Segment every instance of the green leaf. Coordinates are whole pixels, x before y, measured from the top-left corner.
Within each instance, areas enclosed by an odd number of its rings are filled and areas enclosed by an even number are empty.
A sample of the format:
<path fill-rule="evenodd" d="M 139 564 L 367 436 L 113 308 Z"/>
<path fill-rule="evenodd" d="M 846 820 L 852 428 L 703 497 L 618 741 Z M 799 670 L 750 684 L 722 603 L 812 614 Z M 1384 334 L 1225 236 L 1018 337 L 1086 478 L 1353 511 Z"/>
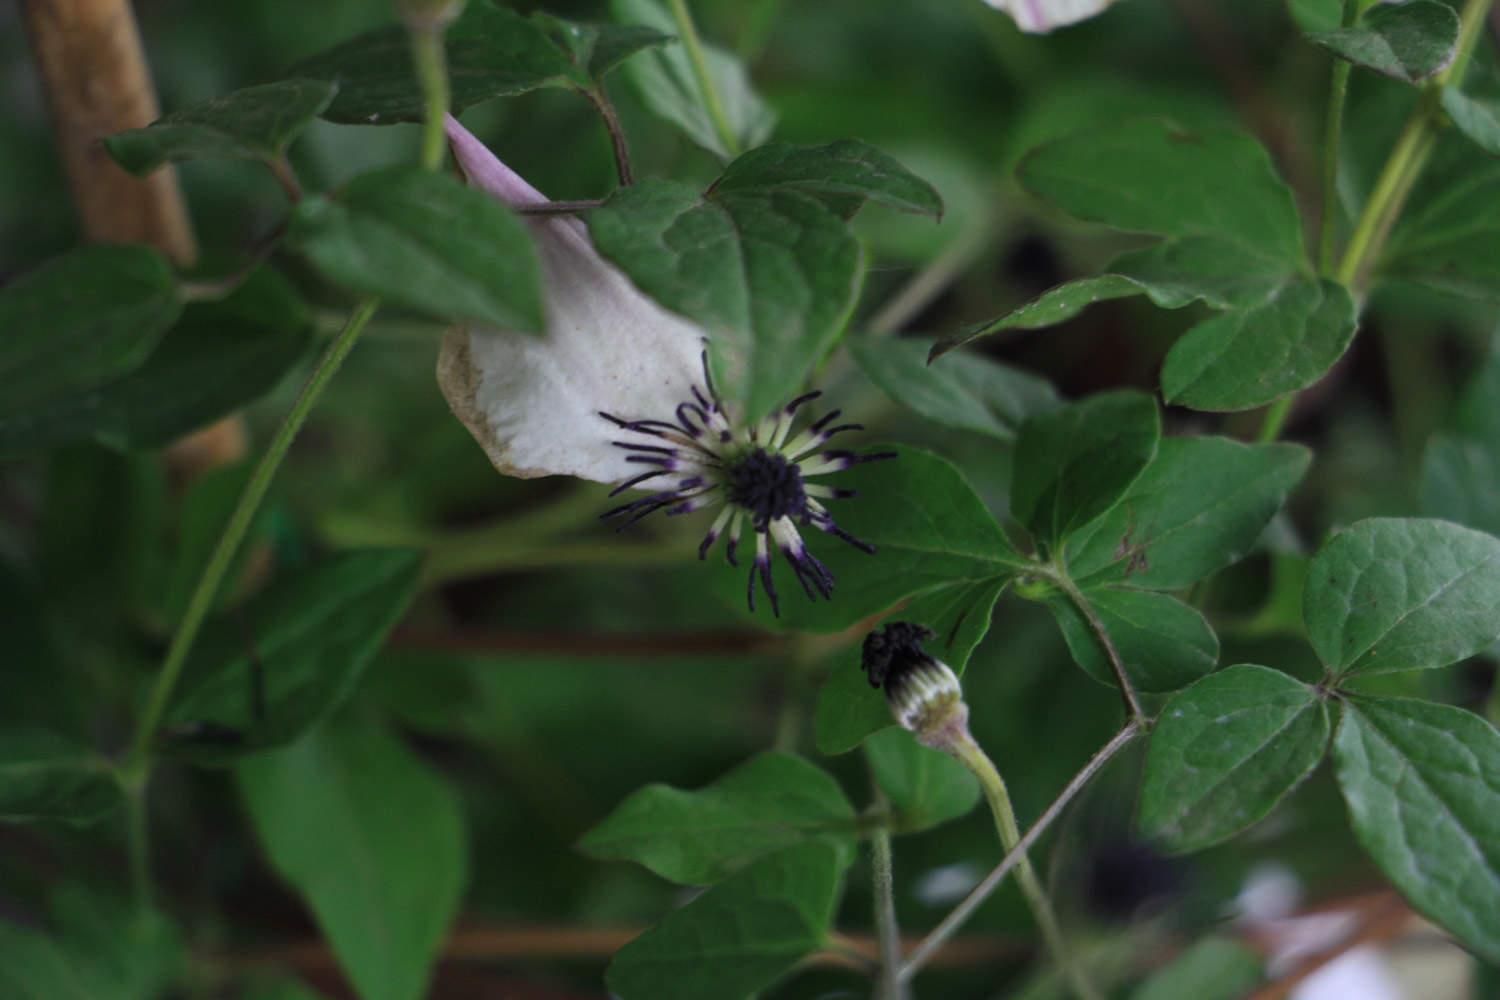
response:
<path fill-rule="evenodd" d="M 961 675 L 973 651 L 990 628 L 993 608 L 1008 581 L 1008 576 L 996 576 L 988 579 L 940 587 L 915 596 L 897 612 L 897 619 L 918 623 L 932 630 L 936 637 L 928 642 L 928 650 Z M 837 658 L 833 670 L 820 691 L 816 714 L 816 736 L 819 752 L 831 755 L 853 750 L 870 735 L 893 725 L 892 715 L 882 690 L 870 686 L 861 666 L 861 655 L 857 648 Z"/>
<path fill-rule="evenodd" d="M 89 749 L 47 730 L 25 725 L 0 730 L 0 822 L 24 823 L 55 822 L 84 825 L 97 821 L 116 809 L 123 800 L 120 786 L 107 761 Z"/>
<path fill-rule="evenodd" d="M 488 0 L 470 0 L 461 18 L 446 31 L 447 66 L 452 91 L 450 109 L 455 115 L 469 106 L 502 96 L 512 96 L 555 83 L 569 75 L 573 64 L 538 25 Z M 337 82 L 338 94 L 323 114 L 328 120 L 348 124 L 389 124 L 423 120 L 424 99 L 413 73 L 410 38 L 404 27 L 392 26 L 371 31 L 302 61 L 290 70 L 294 76 Z"/>
<path fill-rule="evenodd" d="M 1054 412 L 1034 416 L 1023 425 L 1015 449 L 1012 509 L 1017 519 L 1053 551 L 1070 535 L 1114 506 L 1156 455 L 1160 433 L 1160 418 L 1153 398 L 1133 389 L 1098 394 Z"/>
<path fill-rule="evenodd" d="M 579 841 L 579 850 L 599 860 L 631 860 L 672 881 L 690 885 L 713 884 L 762 855 L 811 839 L 825 840 L 837 848 L 844 864 L 851 860 L 855 841 L 855 813 L 835 779 L 802 758 L 782 753 L 764 753 L 743 763 L 707 787 L 690 792 L 655 783 L 635 793 Z"/>
<path fill-rule="evenodd" d="M 1154 974 L 1132 993 L 1130 1000 L 1236 1000 L 1249 994 L 1262 981 L 1262 961 L 1255 951 L 1235 941 L 1224 938 L 1210 937 L 1199 941 Z"/>
<path fill-rule="evenodd" d="M 1120 229 L 1171 237 L 1210 236 L 1234 247 L 1245 257 L 1267 259 L 1284 270 L 1300 268 L 1305 260 L 1299 219 L 1291 192 L 1276 174 L 1267 153 L 1252 138 L 1231 130 L 1190 130 L 1163 120 L 1137 119 L 1091 129 L 1043 145 L 1026 156 L 1017 171 L 1026 189 L 1076 217 Z M 1170 197 L 1162 197 L 1164 177 L 1171 177 Z"/>
<path fill-rule="evenodd" d="M 294 741 L 329 715 L 348 697 L 391 628 L 400 620 L 415 592 L 421 559 L 413 550 L 373 549 L 344 553 L 307 571 L 279 578 L 250 602 L 210 623 L 200 636 L 167 715 L 169 739 L 164 750 L 200 763 L 217 764 Z"/>
<path fill-rule="evenodd" d="M 1168 692 L 1187 686 L 1212 671 L 1218 660 L 1219 642 L 1208 622 L 1197 610 L 1165 594 L 1111 587 L 1086 588 L 1082 594 L 1095 611 L 1115 647 L 1134 686 L 1144 692 Z M 1053 595 L 1045 603 L 1058 623 L 1075 662 L 1099 683 L 1115 687 L 1115 676 L 1105 652 L 1084 614 L 1064 595 Z"/>
<path fill-rule="evenodd" d="M 568 56 L 574 66 L 573 81 L 584 88 L 593 86 L 635 53 L 676 42 L 672 36 L 644 26 L 582 23 L 570 21 L 542 12 L 531 14 L 531 20 L 542 28 L 554 44 Z"/>
<path fill-rule="evenodd" d="M 1500 794 L 1493 777 L 1500 772 L 1500 734 L 1485 720 L 1458 708 L 1413 700 L 1346 699 L 1335 743 L 1336 770 L 1357 838 L 1396 887 L 1418 909 L 1490 961 L 1500 961 Z"/>
<path fill-rule="evenodd" d="M 1500 634 L 1500 539 L 1446 522 L 1420 519 L 1366 519 L 1337 534 L 1322 547 L 1311 564 L 1304 593 L 1304 617 L 1312 645 L 1325 665 L 1336 674 L 1369 673 L 1443 667 L 1481 651 Z"/>
<path fill-rule="evenodd" d="M 1348 348 L 1357 327 L 1357 310 L 1350 292 L 1337 282 L 1304 280 L 1285 285 L 1259 306 L 1227 312 L 1204 321 L 1187 332 L 1169 351 L 1160 377 L 1165 400 L 1172 403 L 1215 412 L 1235 411 L 1259 407 L 1320 380 Z"/>
<path fill-rule="evenodd" d="M 1244 558 L 1307 469 L 1312 453 L 1300 446 L 1285 444 L 1250 445 L 1224 438 L 1202 436 L 1164 438 L 1155 459 L 1109 512 L 1080 531 L 1068 544 L 1067 560 L 1070 573 L 1084 584 L 1120 581 L 1141 589 L 1180 590 Z"/>
<path fill-rule="evenodd" d="M 1404 82 L 1419 83 L 1446 68 L 1454 58 L 1460 27 L 1458 16 L 1451 6 L 1432 0 L 1412 0 L 1404 3 L 1377 5 L 1353 27 L 1308 34 L 1309 40 L 1332 51 L 1347 61 Z"/>
<path fill-rule="evenodd" d="M 326 280 L 359 294 L 375 295 L 441 319 L 489 324 L 510 331 L 539 334 L 544 328 L 540 266 L 526 226 L 498 200 L 447 175 L 399 165 L 355 177 L 336 200 L 309 198 L 297 207 L 286 238 L 290 247 L 305 256 Z"/>
<path fill-rule="evenodd" d="M 943 824 L 967 814 L 979 801 L 981 793 L 977 780 L 962 764 L 945 754 L 918 744 L 912 734 L 900 728 L 890 728 L 876 734 L 864 743 L 875 779 L 896 810 L 896 828 L 903 833 L 917 832 Z"/>
<path fill-rule="evenodd" d="M 118 378 L 63 396 L 10 418 L 0 418 L 0 455 L 33 452 L 65 442 L 93 438 L 122 449 L 159 447 L 259 399 L 275 386 L 307 354 L 312 342 L 312 316 L 289 283 L 277 273 L 263 268 L 223 301 L 188 304 L 179 321 L 138 368 Z"/>
<path fill-rule="evenodd" d="M 77 393 L 128 373 L 142 364 L 181 311 L 173 272 L 163 255 L 141 246 L 90 246 L 71 251 L 8 283 L 0 295 L 0 428 Z"/>
<path fill-rule="evenodd" d="M 1416 281 L 1452 294 L 1488 301 L 1500 300 L 1500 162 L 1475 163 L 1459 177 L 1445 181 L 1432 197 L 1417 202 L 1404 212 L 1384 255 L 1379 271 L 1386 276 Z"/>
<path fill-rule="evenodd" d="M 590 230 L 599 252 L 622 269 L 638 287 L 669 309 L 705 326 L 713 335 L 723 388 L 732 401 L 743 404 L 743 419 L 752 423 L 786 401 L 837 339 L 854 304 L 861 274 L 861 250 L 843 221 L 814 198 L 792 191 L 701 195 L 692 186 L 672 181 L 648 180 L 617 191 L 589 217 Z"/>
<path fill-rule="evenodd" d="M 1327 748 L 1331 729 L 1327 706 L 1314 689 L 1278 671 L 1255 665 L 1238 665 L 1207 676 L 1173 698 L 1161 712 L 1151 736 L 1137 819 L 1141 832 L 1173 852 L 1196 851 L 1225 840 L 1264 818 L 1317 767 Z"/>
<path fill-rule="evenodd" d="M 1456 128 L 1485 152 L 1500 157 L 1500 103 L 1478 99 L 1465 95 L 1456 87 L 1444 87 L 1442 93 L 1441 100 L 1443 108 Z"/>
<path fill-rule="evenodd" d="M 239 784 L 261 844 L 274 868 L 308 903 L 342 968 L 363 1000 L 416 1000 L 425 994 L 429 970 L 459 906 L 466 876 L 465 830 L 457 796 L 389 733 L 369 720 L 340 718 L 284 750 L 248 759 L 238 767 Z"/>
<path fill-rule="evenodd" d="M 837 582 L 831 602 L 806 601 L 800 591 L 783 593 L 779 628 L 836 633 L 908 597 L 929 591 L 1002 580 L 1029 566 L 1029 561 L 1017 553 L 992 515 L 955 467 L 943 459 L 918 449 L 875 445 L 866 450 L 895 452 L 895 459 L 859 465 L 827 481 L 857 491 L 856 498 L 834 502 L 833 514 L 842 528 L 877 547 L 873 556 L 817 531 L 807 531 L 808 542 L 833 573 Z M 725 599 L 744 607 L 748 566 L 716 573 L 717 582 Z M 778 567 L 778 576 L 787 587 L 793 586 L 785 567 Z"/>
<path fill-rule="evenodd" d="M 6 921 L 0 923 L 0 994 L 12 1000 L 98 1000 L 82 966 L 46 933 L 22 927 Z"/>
<path fill-rule="evenodd" d="M 627 63 L 623 71 L 647 108 L 661 118 L 678 126 L 694 142 L 727 161 L 738 151 L 726 147 L 708 109 L 707 101 L 684 45 L 676 45 L 647 53 Z M 752 149 L 765 141 L 775 125 L 775 114 L 753 90 L 742 65 L 735 56 L 706 42 L 702 47 L 707 68 L 729 126 L 741 149 Z M 610 8 L 617 21 L 675 35 L 678 28 L 671 14 L 656 0 L 611 0 Z"/>
<path fill-rule="evenodd" d="M 893 209 L 940 218 L 944 209 L 941 196 L 932 185 L 910 172 L 892 157 L 859 140 L 845 139 L 814 148 L 773 142 L 743 154 L 728 165 L 714 187 L 715 193 L 791 190 L 815 196 L 869 200 Z"/>
<path fill-rule="evenodd" d="M 930 341 L 916 338 L 893 339 L 861 337 L 848 340 L 851 355 L 868 377 L 894 401 L 939 424 L 980 433 L 1003 440 L 1013 440 L 1020 424 L 1031 415 L 1055 410 L 1060 402 L 1050 383 L 1040 377 L 978 355 L 968 354 L 929 365 Z"/>
<path fill-rule="evenodd" d="M 1057 325 L 1075 317 L 1089 306 L 1096 303 L 1144 294 L 1147 289 L 1139 282 L 1121 274 L 1105 274 L 1065 283 L 1050 289 L 1037 298 L 997 319 L 971 325 L 933 343 L 928 360 L 934 361 L 949 352 L 980 338 L 1010 329 L 1033 330 Z"/>
<path fill-rule="evenodd" d="M 121 132 L 104 140 L 107 148 L 120 166 L 137 175 L 145 175 L 165 163 L 196 159 L 245 159 L 273 161 L 281 157 L 291 142 L 332 102 L 338 86 L 325 81 L 292 79 L 248 88 L 190 106 L 162 117 L 148 127 Z"/>
<path fill-rule="evenodd" d="M 178 927 L 163 915 L 130 898 L 97 891 L 78 883 L 67 882 L 49 889 L 47 901 L 53 940 L 66 954 L 87 996 L 112 1000 L 160 1000 L 183 978 L 185 953 Z"/>
<path fill-rule="evenodd" d="M 764 858 L 692 900 L 616 952 L 605 979 L 609 989 L 623 1000 L 700 1000 L 705 997 L 739 1000 L 762 990 L 824 944 L 837 902 L 842 864 L 836 852 L 827 844 L 809 843 L 787 848 Z"/>

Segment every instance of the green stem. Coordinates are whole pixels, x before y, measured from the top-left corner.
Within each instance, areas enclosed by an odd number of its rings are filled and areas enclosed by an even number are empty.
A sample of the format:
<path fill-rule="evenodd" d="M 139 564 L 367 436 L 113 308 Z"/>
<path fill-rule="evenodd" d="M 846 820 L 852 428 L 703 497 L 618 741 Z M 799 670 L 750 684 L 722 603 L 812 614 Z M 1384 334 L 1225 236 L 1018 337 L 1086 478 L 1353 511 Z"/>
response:
<path fill-rule="evenodd" d="M 185 666 L 189 652 L 217 594 L 224 577 L 276 473 L 317 400 L 347 356 L 378 307 L 378 300 L 369 299 L 357 307 L 343 330 L 325 352 L 251 475 L 206 565 L 179 624 L 141 716 L 123 769 L 124 781 L 145 785 L 152 740 Z"/>
<path fill-rule="evenodd" d="M 1033 571 L 1061 590 L 1084 618 L 1103 651 L 1120 691 L 1128 722 L 1144 721 L 1146 717 L 1122 659 L 1106 627 L 1091 603 L 1068 575 L 1066 569 L 1060 565 L 1036 564 Z"/>
<path fill-rule="evenodd" d="M 1319 263 L 1320 274 L 1331 277 L 1334 273 L 1337 220 L 1337 182 L 1343 118 L 1352 63 L 1335 57 L 1331 78 L 1324 139 L 1322 173 L 1322 208 Z M 1360 0 L 1344 0 L 1341 25 L 1346 28 L 1352 27 L 1358 17 Z"/>
<path fill-rule="evenodd" d="M 1256 439 L 1259 443 L 1268 443 L 1277 440 L 1284 428 L 1295 400 L 1296 393 L 1289 393 L 1271 404 L 1266 410 L 1264 418 Z"/>
<path fill-rule="evenodd" d="M 411 40 L 414 69 L 424 97 L 424 116 L 421 152 L 421 165 L 428 170 L 437 170 L 442 166 L 446 147 L 444 121 L 451 102 L 450 86 L 446 66 L 446 54 L 444 42 L 445 26 L 436 20 L 412 25 L 409 30 Z"/>
<path fill-rule="evenodd" d="M 1075 994 L 1083 1000 L 1102 1000 L 1102 995 L 1080 966 L 1070 960 L 1063 935 L 1049 898 L 1029 858 L 1023 855 L 1017 865 L 1017 878 L 1040 929 L 1048 950 L 1068 980 Z M 1005 852 L 1015 850 L 1022 838 L 1005 782 L 990 759 L 971 737 L 957 742 L 951 751 L 979 780 L 993 815 L 998 835 Z"/>
<path fill-rule="evenodd" d="M 890 829 L 882 824 L 871 833 L 872 888 L 874 899 L 874 914 L 880 958 L 879 969 L 879 983 L 876 993 L 877 1000 L 906 1000 L 907 990 L 899 975 L 902 957 L 899 926 L 896 915 L 894 899 L 893 859 Z M 877 794 L 879 805 L 884 806 L 883 797 Z"/>
<path fill-rule="evenodd" d="M 703 96 L 706 109 L 724 148 L 731 157 L 739 155 L 741 148 L 739 140 L 729 120 L 720 96 L 710 74 L 702 43 L 685 0 L 671 0 L 671 9 L 678 28 L 681 42 L 686 50 L 696 79 Z"/>
<path fill-rule="evenodd" d="M 1426 86 L 1385 164 L 1358 222 L 1337 271 L 1338 280 L 1352 288 L 1362 283 L 1370 266 L 1376 259 L 1430 156 L 1441 121 L 1440 100 L 1443 87 L 1461 83 L 1492 0 L 1467 0 L 1461 13 L 1461 28 L 1455 56 L 1451 64 Z"/>

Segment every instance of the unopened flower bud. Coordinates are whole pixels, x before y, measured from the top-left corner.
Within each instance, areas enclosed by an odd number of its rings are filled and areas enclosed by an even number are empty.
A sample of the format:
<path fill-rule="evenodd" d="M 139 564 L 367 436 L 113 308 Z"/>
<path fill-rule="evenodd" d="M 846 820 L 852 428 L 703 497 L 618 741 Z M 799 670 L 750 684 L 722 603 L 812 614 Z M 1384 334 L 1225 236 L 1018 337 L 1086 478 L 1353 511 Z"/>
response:
<path fill-rule="evenodd" d="M 862 653 L 862 665 L 872 686 L 884 689 L 889 707 L 897 723 L 914 734 L 920 743 L 936 749 L 952 752 L 960 741 L 968 738 L 968 709 L 963 700 L 960 681 L 950 667 L 926 652 L 922 643 L 935 635 L 929 629 L 911 622 L 894 622 L 866 637 Z"/>

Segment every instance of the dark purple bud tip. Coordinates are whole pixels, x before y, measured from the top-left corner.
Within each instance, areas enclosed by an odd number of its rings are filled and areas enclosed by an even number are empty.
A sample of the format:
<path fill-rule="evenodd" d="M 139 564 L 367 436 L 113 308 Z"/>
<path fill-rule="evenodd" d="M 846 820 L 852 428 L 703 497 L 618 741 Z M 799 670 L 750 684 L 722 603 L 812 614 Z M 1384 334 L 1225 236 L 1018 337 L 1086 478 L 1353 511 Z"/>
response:
<path fill-rule="evenodd" d="M 872 687 L 887 686 L 914 666 L 930 662 L 932 658 L 925 651 L 923 643 L 935 635 L 930 629 L 912 622 L 893 622 L 878 631 L 872 632 L 865 638 L 862 649 L 862 668 L 866 673 Z"/>

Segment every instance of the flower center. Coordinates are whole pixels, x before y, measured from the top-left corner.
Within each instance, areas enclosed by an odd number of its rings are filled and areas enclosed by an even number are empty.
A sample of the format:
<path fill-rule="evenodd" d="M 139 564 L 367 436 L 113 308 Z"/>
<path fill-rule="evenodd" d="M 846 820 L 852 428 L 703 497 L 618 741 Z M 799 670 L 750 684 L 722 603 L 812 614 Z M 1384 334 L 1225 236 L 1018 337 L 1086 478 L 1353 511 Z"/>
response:
<path fill-rule="evenodd" d="M 756 447 L 742 456 L 726 470 L 729 500 L 752 513 L 755 525 L 764 525 L 783 517 L 802 517 L 807 512 L 807 495 L 800 467 L 779 453 Z"/>

